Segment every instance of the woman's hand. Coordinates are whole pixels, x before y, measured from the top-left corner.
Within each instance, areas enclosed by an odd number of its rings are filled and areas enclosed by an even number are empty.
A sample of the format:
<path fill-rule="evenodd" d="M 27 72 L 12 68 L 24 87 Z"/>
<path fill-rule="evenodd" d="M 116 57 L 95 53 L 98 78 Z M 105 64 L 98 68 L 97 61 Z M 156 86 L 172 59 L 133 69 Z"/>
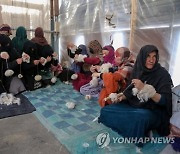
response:
<path fill-rule="evenodd" d="M 92 65 L 90 68 L 90 70 L 92 73 L 96 72 L 96 66 Z"/>
<path fill-rule="evenodd" d="M 123 93 L 119 98 L 118 96 L 118 100 L 119 102 L 126 99 L 126 97 Z"/>
<path fill-rule="evenodd" d="M 136 88 L 140 91 L 144 86 L 144 84 L 141 80 L 137 79 L 133 79 L 132 82 L 132 83 L 134 86 Z"/>
<path fill-rule="evenodd" d="M 92 77 L 99 77 L 101 73 L 94 72 L 92 75 Z"/>
<path fill-rule="evenodd" d="M 55 52 L 53 52 L 52 56 L 55 57 L 59 55 Z"/>
<path fill-rule="evenodd" d="M 19 59 L 16 59 L 17 64 L 22 64 L 22 58 L 17 58 Z"/>
<path fill-rule="evenodd" d="M 40 61 L 38 60 L 34 60 L 34 65 L 38 65 Z"/>
<path fill-rule="evenodd" d="M 46 58 L 47 62 L 50 62 L 52 58 L 49 56 Z"/>
<path fill-rule="evenodd" d="M 121 102 L 121 101 L 126 99 L 126 96 L 123 94 L 121 93 L 116 95 L 119 97 L 116 98 L 118 99 L 112 102 L 113 103 L 117 103 Z M 119 95 L 120 96 L 118 96 L 118 95 Z"/>
<path fill-rule="evenodd" d="M 3 59 L 9 59 L 9 54 L 6 52 L 1 52 L 0 57 Z"/>

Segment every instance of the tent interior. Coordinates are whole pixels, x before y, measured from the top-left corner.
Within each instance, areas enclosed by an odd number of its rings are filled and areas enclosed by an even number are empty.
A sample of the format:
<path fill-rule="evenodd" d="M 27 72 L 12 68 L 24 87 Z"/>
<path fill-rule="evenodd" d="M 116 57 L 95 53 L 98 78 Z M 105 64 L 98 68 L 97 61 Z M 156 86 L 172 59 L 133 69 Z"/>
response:
<path fill-rule="evenodd" d="M 93 40 L 98 40 L 102 46 L 112 44 L 115 50 L 120 47 L 128 47 L 134 54 L 136 56 L 141 48 L 143 46 L 147 44 L 153 44 L 159 49 L 161 65 L 165 67 L 169 72 L 172 78 L 174 86 L 180 85 L 180 71 L 178 71 L 180 66 L 179 60 L 180 54 L 180 1 L 178 0 L 75 0 L 77 1 L 69 0 L 0 0 L 0 24 L 8 24 L 12 29 L 12 33 L 11 37 L 15 36 L 16 30 L 19 26 L 23 26 L 27 29 L 28 39 L 30 39 L 34 36 L 34 32 L 37 27 L 42 27 L 44 30 L 45 36 L 53 48 L 59 55 L 59 61 L 71 61 L 67 53 L 67 43 L 71 42 L 78 46 L 81 44 L 88 45 L 89 42 Z M 32 94 L 27 93 L 24 95 L 35 98 L 35 97 L 43 91 L 38 90 Z M 73 153 L 84 153 L 82 152 L 73 152 L 75 144 L 67 149 Z M 50 130 L 40 116 L 36 112 L 36 115 L 45 126 Z M 71 144 L 65 140 L 61 142 L 66 145 Z M 38 106 L 35 101 L 33 104 L 38 111 Z M 55 132 L 54 134 L 57 138 L 61 138 Z M 164 147 L 162 146 L 158 152 L 162 151 Z M 91 153 L 91 150 L 83 152 L 86 153 Z M 39 95 L 37 99 L 43 99 L 39 97 Z M 95 154 L 96 150 L 93 151 Z M 107 153 L 107 151 L 102 151 Z"/>
<path fill-rule="evenodd" d="M 178 15 L 179 17 L 179 10 L 180 2 L 177 0 L 134 0 L 136 1 L 122 0 L 117 1 L 111 0 L 108 1 L 104 0 L 77 1 L 63 0 L 56 0 L 52 1 L 44 0 L 9 0 L 11 1 L 1 0 L 1 6 L 0 23 L 8 23 L 14 31 L 13 35 L 15 35 L 16 28 L 21 25 L 27 28 L 28 32 L 28 39 L 32 38 L 33 36 L 34 29 L 39 26 L 45 30 L 45 35 L 54 48 L 59 54 L 60 59 L 67 58 L 66 47 L 67 42 L 72 42 L 77 45 L 83 44 L 87 45 L 92 40 L 97 39 L 102 45 L 102 46 L 110 44 L 113 39 L 113 45 L 115 49 L 122 46 L 129 47 L 131 51 L 137 53 L 144 44 L 153 44 L 157 46 L 160 51 L 161 57 L 160 61 L 169 71 L 172 77 L 174 85 L 178 85 L 179 84 L 178 80 L 180 76 L 179 72 L 177 71 L 179 65 L 178 60 L 180 49 L 179 45 L 180 37 L 180 33 L 179 29 L 180 25 Z M 105 17 L 112 17 L 110 23 Z"/>

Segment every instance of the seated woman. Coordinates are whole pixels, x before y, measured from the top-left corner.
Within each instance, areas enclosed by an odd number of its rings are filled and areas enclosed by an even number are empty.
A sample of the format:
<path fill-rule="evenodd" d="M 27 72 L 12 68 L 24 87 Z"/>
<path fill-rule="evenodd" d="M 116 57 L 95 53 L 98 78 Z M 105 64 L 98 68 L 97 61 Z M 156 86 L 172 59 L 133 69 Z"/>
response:
<path fill-rule="evenodd" d="M 74 61 L 74 59 L 75 55 L 79 55 L 80 54 L 88 56 L 87 52 L 87 48 L 84 44 L 83 46 L 82 44 L 77 47 L 76 45 L 70 42 L 68 43 L 67 44 L 67 51 L 68 55 L 71 59 L 71 61 L 72 61 L 70 70 L 74 71 L 76 73 L 84 73 L 83 66 L 84 63 L 82 62 L 78 62 Z"/>
<path fill-rule="evenodd" d="M 33 90 L 41 87 L 42 85 L 41 81 L 40 80 L 38 81 L 35 80 L 35 76 L 38 75 L 39 75 L 40 72 L 39 67 L 40 59 L 39 61 L 39 56 L 38 56 L 36 44 L 31 41 L 26 41 L 23 47 L 23 53 L 24 53 L 29 56 L 29 62 L 27 63 L 28 62 L 23 62 L 22 67 L 22 71 L 25 82 L 25 86 L 27 90 Z"/>
<path fill-rule="evenodd" d="M 11 35 L 12 35 L 11 27 L 7 24 L 3 24 L 1 25 L 0 26 L 0 34 L 3 34 L 9 37 Z"/>
<path fill-rule="evenodd" d="M 38 56 L 40 57 L 40 64 L 41 64 L 39 69 L 46 72 L 49 72 L 50 66 L 55 63 L 56 65 L 58 62 L 58 57 L 57 59 L 58 54 L 54 52 L 52 48 L 48 43 L 45 37 L 44 36 L 44 32 L 42 28 L 41 27 L 37 27 L 35 30 L 35 37 L 30 40 L 35 43 L 37 47 Z"/>
<path fill-rule="evenodd" d="M 90 57 L 87 53 L 87 50 L 85 50 L 86 46 L 82 45 L 79 45 L 77 50 L 75 51 L 74 56 L 74 62 L 78 65 L 80 66 L 80 72 L 73 74 L 72 78 L 73 80 L 72 79 L 72 84 L 75 90 L 80 91 L 80 88 L 84 85 L 88 84 L 90 82 L 92 78 L 91 76 L 92 74 L 90 70 L 91 65 L 97 65 L 101 63 L 101 61 L 99 57 L 95 57 L 90 55 Z M 70 54 L 73 55 L 73 53 Z M 72 49 L 74 50 L 73 47 Z"/>
<path fill-rule="evenodd" d="M 119 95 L 119 102 L 106 106 L 102 108 L 100 113 L 99 122 L 100 122 L 116 131 L 121 135 L 125 137 L 139 138 L 143 138 L 148 136 L 149 131 L 153 130 L 157 130 L 160 136 L 166 136 L 170 133 L 169 130 L 169 120 L 171 116 L 172 112 L 172 94 L 171 88 L 173 83 L 169 74 L 158 62 L 159 58 L 158 50 L 155 46 L 151 45 L 147 45 L 142 47 L 138 55 L 132 72 L 131 83 L 126 89 L 120 97 Z M 138 146 L 143 146 L 143 144 L 139 143 Z"/>
<path fill-rule="evenodd" d="M 124 47 L 121 47 L 117 49 L 115 53 L 116 57 L 114 61 L 114 67 L 110 68 L 110 72 L 108 73 L 104 73 L 100 75 L 103 80 L 104 86 L 101 91 L 99 98 L 99 103 L 101 107 L 105 107 L 104 106 L 112 103 L 111 99 L 106 99 L 111 93 L 115 93 L 122 92 L 125 88 L 127 84 L 134 65 L 134 62 L 132 54 L 128 48 Z"/>
<path fill-rule="evenodd" d="M 1 66 L 2 64 L 1 71 L 1 76 L 2 84 L 4 85 L 6 92 L 11 92 L 9 93 L 17 94 L 26 90 L 22 81 L 21 78 L 18 77 L 18 75 L 20 71 L 20 66 L 22 63 L 22 59 L 21 57 L 12 46 L 12 44 L 11 39 L 7 36 L 3 34 L 0 34 L 0 47 L 1 57 L 0 55 L 1 61 Z"/>
<path fill-rule="evenodd" d="M 103 86 L 103 83 L 101 79 L 96 77 L 100 77 L 97 75 L 101 73 L 97 73 L 101 70 L 99 70 L 100 66 L 96 65 L 93 65 L 90 67 L 91 69 L 92 74 L 93 72 L 92 76 L 92 80 L 90 81 L 86 84 L 82 86 L 81 85 L 80 92 L 80 93 L 86 96 L 87 97 L 99 97 L 99 94 Z M 113 46 L 109 45 L 108 45 L 104 47 L 103 47 L 101 52 L 103 53 L 103 62 L 101 62 L 102 63 L 111 63 L 110 65 L 114 63 L 115 56 L 114 51 L 114 50 Z M 90 61 L 92 61 L 91 59 Z M 100 64 L 100 61 L 99 63 Z M 106 66 L 107 68 L 107 65 Z"/>

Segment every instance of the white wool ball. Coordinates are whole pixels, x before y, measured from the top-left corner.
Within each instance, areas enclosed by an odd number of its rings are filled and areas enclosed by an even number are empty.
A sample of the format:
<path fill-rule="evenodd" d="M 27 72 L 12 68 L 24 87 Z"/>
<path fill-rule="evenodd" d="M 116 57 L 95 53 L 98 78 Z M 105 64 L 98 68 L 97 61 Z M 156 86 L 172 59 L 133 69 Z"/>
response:
<path fill-rule="evenodd" d="M 53 77 L 51 80 L 52 83 L 56 83 L 57 79 L 56 77 Z"/>
<path fill-rule="evenodd" d="M 112 102 L 117 101 L 118 98 L 117 93 L 112 93 L 109 95 L 109 99 L 110 98 Z"/>
<path fill-rule="evenodd" d="M 73 74 L 71 77 L 72 80 L 74 80 L 78 78 L 78 74 Z"/>
<path fill-rule="evenodd" d="M 138 93 L 138 89 L 137 88 L 133 88 L 132 91 L 132 93 L 135 97 Z"/>
<path fill-rule="evenodd" d="M 64 83 L 68 85 L 70 84 L 69 81 L 65 81 Z"/>
<path fill-rule="evenodd" d="M 13 75 L 14 73 L 14 71 L 9 69 L 5 71 L 5 76 L 7 76 L 8 77 Z"/>
<path fill-rule="evenodd" d="M 91 98 L 91 95 L 85 95 L 85 99 L 88 100 L 92 99 Z"/>
<path fill-rule="evenodd" d="M 41 75 L 37 75 L 33 78 L 37 81 L 39 81 L 43 78 L 42 77 Z"/>
<path fill-rule="evenodd" d="M 22 79 L 21 78 L 24 76 L 22 74 L 18 74 L 18 78 Z"/>
<path fill-rule="evenodd" d="M 112 64 L 110 63 L 105 63 L 101 65 L 100 68 L 100 72 L 103 73 L 108 73 L 109 72 L 109 68 L 113 67 L 112 66 Z"/>
<path fill-rule="evenodd" d="M 67 102 L 66 105 L 68 109 L 74 109 L 76 104 L 72 102 Z"/>

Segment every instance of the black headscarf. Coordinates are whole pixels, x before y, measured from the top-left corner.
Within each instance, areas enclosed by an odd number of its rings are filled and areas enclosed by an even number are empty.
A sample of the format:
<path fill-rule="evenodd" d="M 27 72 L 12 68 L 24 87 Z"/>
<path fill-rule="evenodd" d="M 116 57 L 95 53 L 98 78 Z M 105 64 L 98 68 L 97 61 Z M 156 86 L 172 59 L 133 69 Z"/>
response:
<path fill-rule="evenodd" d="M 3 51 L 8 52 L 9 53 L 12 49 L 12 44 L 11 39 L 7 36 L 3 34 L 0 34 L 0 42 L 1 46 L 0 44 L 0 50 Z"/>
<path fill-rule="evenodd" d="M 153 102 L 153 100 L 149 98 L 148 102 L 142 103 L 140 103 L 140 102 L 136 96 L 133 96 L 132 91 L 133 86 L 130 86 L 124 93 L 130 105 L 137 107 L 146 108 L 153 110 L 157 110 L 157 111 L 162 113 L 162 120 L 164 124 L 162 124 L 162 128 L 159 128 L 159 133 L 162 135 L 168 135 L 169 131 L 169 120 L 172 114 L 172 96 L 171 89 L 173 84 L 170 76 L 166 69 L 161 66 L 158 62 L 159 60 L 158 48 L 152 45 L 147 45 L 143 47 L 142 47 L 138 55 L 132 72 L 131 79 L 139 79 L 143 82 L 145 82 L 148 84 L 152 85 L 159 94 L 163 95 L 166 101 L 166 105 L 160 105 L 157 103 Z M 151 69 L 146 68 L 145 64 L 148 56 L 153 51 L 157 52 L 156 57 L 156 62 L 153 68 Z"/>
<path fill-rule="evenodd" d="M 144 46 L 141 48 L 136 60 L 132 74 L 132 78 L 134 78 L 138 79 L 144 74 L 148 74 L 153 72 L 159 68 L 160 66 L 159 62 L 158 64 L 159 58 L 159 56 L 157 47 L 156 47 L 152 45 L 148 45 Z M 157 53 L 156 56 L 156 62 L 153 68 L 151 69 L 146 68 L 145 65 L 147 57 L 152 51 L 155 51 Z"/>
<path fill-rule="evenodd" d="M 10 57 L 9 61 L 12 61 L 20 57 L 20 56 L 14 48 L 13 48 L 11 39 L 7 36 L 3 34 L 0 34 L 0 51 L 3 52 L 7 52 L 8 53 Z"/>

